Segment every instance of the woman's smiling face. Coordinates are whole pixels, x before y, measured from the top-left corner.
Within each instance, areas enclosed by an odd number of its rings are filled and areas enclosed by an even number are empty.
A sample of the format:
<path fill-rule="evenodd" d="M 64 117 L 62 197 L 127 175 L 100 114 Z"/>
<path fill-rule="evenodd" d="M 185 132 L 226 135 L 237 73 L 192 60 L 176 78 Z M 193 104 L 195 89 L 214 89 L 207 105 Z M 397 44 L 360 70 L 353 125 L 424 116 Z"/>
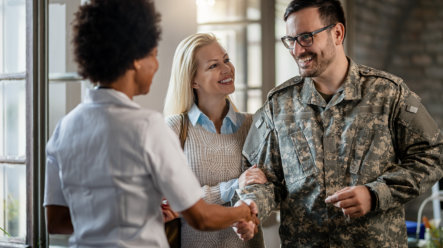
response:
<path fill-rule="evenodd" d="M 223 98 L 234 92 L 235 88 L 234 84 L 235 74 L 235 69 L 229 58 L 228 54 L 222 46 L 217 41 L 202 47 L 196 52 L 197 70 L 196 75 L 193 81 L 192 86 L 196 91 L 199 99 L 210 97 Z"/>

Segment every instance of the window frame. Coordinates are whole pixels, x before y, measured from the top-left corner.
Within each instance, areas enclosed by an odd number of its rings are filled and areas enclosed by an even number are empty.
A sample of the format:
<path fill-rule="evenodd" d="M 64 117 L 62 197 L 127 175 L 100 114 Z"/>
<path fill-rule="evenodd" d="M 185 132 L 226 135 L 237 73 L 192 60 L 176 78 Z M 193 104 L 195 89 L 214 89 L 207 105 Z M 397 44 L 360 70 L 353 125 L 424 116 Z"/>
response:
<path fill-rule="evenodd" d="M 266 101 L 268 92 L 275 86 L 275 40 L 274 36 L 275 30 L 274 24 L 275 14 L 275 0 L 259 0 L 260 8 L 260 19 L 254 20 L 245 19 L 232 21 L 226 20 L 227 21 L 204 22 L 197 23 L 197 27 L 206 26 L 211 26 L 228 27 L 233 25 L 240 26 L 246 30 L 249 24 L 259 24 L 261 31 L 261 80 L 261 86 L 250 86 L 248 83 L 248 63 L 247 61 L 248 51 L 246 42 L 244 43 L 243 52 L 245 56 L 243 60 L 244 76 L 245 86 L 237 89 L 242 91 L 243 97 L 243 106 L 245 106 L 245 111 L 248 112 L 248 94 L 259 89 L 261 92 L 261 96 L 262 104 Z M 246 5 L 244 5 L 244 10 L 242 11 L 246 12 Z M 248 38 L 244 37 L 244 41 Z"/>
<path fill-rule="evenodd" d="M 27 66 L 26 91 L 26 141 L 27 191 L 27 224 L 26 247 L 47 247 L 47 236 L 44 210 L 43 205 L 44 185 L 46 154 L 45 155 L 46 141 L 48 136 L 47 131 L 48 116 L 47 112 L 48 106 L 48 99 L 47 101 L 48 90 L 48 0 L 26 0 L 27 7 L 26 16 L 27 20 L 26 41 L 27 50 L 26 55 Z"/>
<path fill-rule="evenodd" d="M 25 101 L 26 142 L 26 150 L 24 159 L 12 159 L 5 157 L 0 157 L 0 163 L 9 164 L 19 166 L 26 166 L 26 236 L 24 242 L 14 240 L 0 241 L 0 247 L 46 247 L 46 238 L 45 218 L 41 208 L 42 198 L 42 182 L 44 182 L 44 171 L 45 152 L 45 142 L 46 136 L 45 127 L 46 105 L 45 101 L 46 91 L 46 55 L 47 40 L 46 29 L 47 25 L 46 18 L 47 1 L 31 0 L 25 0 L 25 10 L 26 58 L 26 71 L 14 73 L 0 73 L 0 81 L 6 81 L 25 80 L 26 102 Z"/>

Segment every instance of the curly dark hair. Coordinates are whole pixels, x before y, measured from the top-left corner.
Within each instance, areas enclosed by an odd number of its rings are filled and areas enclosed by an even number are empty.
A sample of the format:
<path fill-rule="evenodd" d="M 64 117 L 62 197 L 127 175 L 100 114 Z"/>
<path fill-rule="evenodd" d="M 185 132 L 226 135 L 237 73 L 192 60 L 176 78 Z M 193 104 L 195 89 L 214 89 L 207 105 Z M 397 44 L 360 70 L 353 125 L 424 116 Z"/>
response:
<path fill-rule="evenodd" d="M 338 23 L 343 23 L 346 32 L 346 21 L 344 11 L 342 6 L 339 0 L 294 0 L 289 3 L 284 14 L 284 22 L 288 19 L 289 15 L 300 10 L 311 7 L 315 7 L 318 8 L 319 14 L 322 21 L 324 25 L 328 25 Z"/>
<path fill-rule="evenodd" d="M 75 60 L 79 66 L 79 73 L 82 77 L 90 79 L 94 83 L 108 84 L 114 81 L 132 67 L 133 61 L 144 57 L 150 53 L 157 45 L 160 39 L 161 29 L 159 25 L 160 19 L 160 14 L 156 12 L 154 5 L 152 0 L 93 0 L 81 7 L 75 15 L 73 26 L 74 35 L 73 39 Z"/>

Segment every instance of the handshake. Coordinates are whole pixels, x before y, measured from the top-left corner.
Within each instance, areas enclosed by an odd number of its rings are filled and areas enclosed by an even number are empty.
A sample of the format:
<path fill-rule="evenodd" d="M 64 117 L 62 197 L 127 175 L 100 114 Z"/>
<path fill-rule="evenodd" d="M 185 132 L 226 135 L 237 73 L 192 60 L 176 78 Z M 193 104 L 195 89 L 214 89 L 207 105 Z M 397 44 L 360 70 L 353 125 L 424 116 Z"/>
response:
<path fill-rule="evenodd" d="M 258 231 L 259 222 L 258 215 L 258 208 L 254 201 L 247 199 L 249 200 L 240 200 L 236 203 L 234 207 L 238 207 L 242 205 L 245 205 L 249 207 L 250 212 L 248 218 L 242 220 L 235 223 L 232 227 L 238 236 L 238 237 L 244 241 L 251 240 Z"/>

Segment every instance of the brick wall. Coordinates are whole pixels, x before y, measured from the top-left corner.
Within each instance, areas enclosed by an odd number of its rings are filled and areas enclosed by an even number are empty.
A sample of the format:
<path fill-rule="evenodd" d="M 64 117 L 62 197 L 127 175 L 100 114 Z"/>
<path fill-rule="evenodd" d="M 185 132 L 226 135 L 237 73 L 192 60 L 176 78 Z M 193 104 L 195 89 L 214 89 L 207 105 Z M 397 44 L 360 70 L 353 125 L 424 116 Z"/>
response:
<path fill-rule="evenodd" d="M 355 61 L 396 74 L 404 79 L 409 87 L 421 97 L 423 103 L 443 131 L 443 0 L 370 0 L 355 0 L 351 1 L 352 7 L 352 14 L 349 22 L 353 22 L 351 33 L 353 31 L 352 56 Z"/>
<path fill-rule="evenodd" d="M 441 130 L 443 130 L 443 1 L 439 0 L 419 0 L 411 11 L 401 30 L 400 37 L 398 44 L 394 46 L 392 59 L 387 66 L 387 70 L 399 75 L 405 79 L 409 87 L 421 97 L 424 104 L 428 110 L 438 123 Z"/>
<path fill-rule="evenodd" d="M 351 29 L 353 40 L 352 47 L 353 57 L 357 62 L 377 68 L 386 68 L 391 55 L 387 51 L 391 50 L 392 44 L 395 39 L 397 27 L 405 12 L 409 7 L 408 1 L 400 0 L 350 0 L 352 11 L 351 16 L 348 21 Z"/>
<path fill-rule="evenodd" d="M 350 0 L 346 3 L 350 6 L 348 20 L 353 23 L 348 27 L 352 33 L 350 45 L 351 57 L 357 62 L 390 72 L 403 78 L 408 86 L 422 98 L 422 102 L 437 122 L 441 130 L 443 130 L 443 0 Z M 407 220 L 416 220 L 419 205 L 431 193 L 427 193 L 414 200 L 407 203 L 405 208 Z M 428 204 L 424 211 L 424 215 L 432 218 L 432 211 L 431 204 Z M 439 185 L 443 185 L 442 180 Z"/>

